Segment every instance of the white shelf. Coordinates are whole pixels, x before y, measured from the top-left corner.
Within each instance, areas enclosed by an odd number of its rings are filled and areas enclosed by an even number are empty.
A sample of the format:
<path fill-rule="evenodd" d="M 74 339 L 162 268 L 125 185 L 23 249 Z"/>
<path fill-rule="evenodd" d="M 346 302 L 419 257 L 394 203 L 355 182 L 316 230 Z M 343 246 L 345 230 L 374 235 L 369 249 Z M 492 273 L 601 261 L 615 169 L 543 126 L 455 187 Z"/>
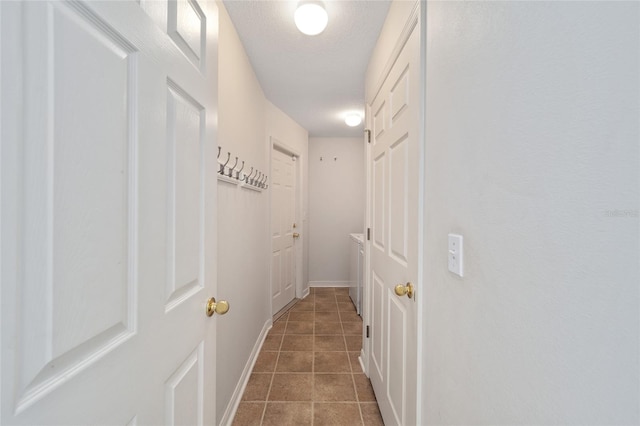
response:
<path fill-rule="evenodd" d="M 248 184 L 244 183 L 240 186 L 245 189 L 252 190 L 257 192 L 261 192 L 265 189 Z"/>
<path fill-rule="evenodd" d="M 218 173 L 217 176 L 217 177 L 219 181 L 223 181 L 228 183 L 236 185 L 240 184 L 239 180 Z"/>

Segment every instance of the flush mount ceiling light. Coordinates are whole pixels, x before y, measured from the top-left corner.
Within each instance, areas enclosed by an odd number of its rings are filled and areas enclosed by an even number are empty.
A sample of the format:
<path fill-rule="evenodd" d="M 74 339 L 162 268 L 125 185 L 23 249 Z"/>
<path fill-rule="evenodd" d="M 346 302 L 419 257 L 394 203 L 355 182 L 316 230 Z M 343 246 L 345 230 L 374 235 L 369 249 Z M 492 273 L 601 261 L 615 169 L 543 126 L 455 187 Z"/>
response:
<path fill-rule="evenodd" d="M 345 116 L 345 123 L 347 126 L 354 127 L 360 125 L 362 121 L 362 117 L 360 114 L 356 113 L 350 113 Z"/>
<path fill-rule="evenodd" d="M 322 33 L 328 24 L 328 15 L 322 3 L 314 1 L 304 1 L 299 3 L 294 15 L 294 19 L 297 27 L 304 34 L 313 36 Z"/>

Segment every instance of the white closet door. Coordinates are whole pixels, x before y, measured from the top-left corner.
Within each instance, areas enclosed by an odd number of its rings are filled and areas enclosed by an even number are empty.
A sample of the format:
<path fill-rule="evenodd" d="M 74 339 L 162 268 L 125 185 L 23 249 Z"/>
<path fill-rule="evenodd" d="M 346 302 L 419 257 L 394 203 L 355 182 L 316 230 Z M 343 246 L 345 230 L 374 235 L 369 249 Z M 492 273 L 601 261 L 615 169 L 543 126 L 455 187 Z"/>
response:
<path fill-rule="evenodd" d="M 295 213 L 296 178 L 294 157 L 275 148 L 272 151 L 271 204 L 272 257 L 271 266 L 272 314 L 276 313 L 295 298 L 295 253 L 294 249 Z"/>
<path fill-rule="evenodd" d="M 216 291 L 215 249 L 216 148 L 217 12 L 215 4 L 196 0 L 73 2 L 51 1 L 1 2 L 0 9 L 2 128 L 0 213 L 1 253 L 1 387 L 0 424 L 214 424 L 215 418 L 215 318 L 205 317 L 205 303 Z"/>
<path fill-rule="evenodd" d="M 417 305 L 414 297 L 398 296 L 395 292 L 396 285 L 418 284 L 418 222 L 419 142 L 418 125 L 419 103 L 419 29 L 415 26 L 371 103 L 372 143 L 369 166 L 371 195 L 369 204 L 371 224 L 369 287 L 371 339 L 369 353 L 369 375 L 386 425 L 412 425 L 416 423 L 417 357 Z"/>

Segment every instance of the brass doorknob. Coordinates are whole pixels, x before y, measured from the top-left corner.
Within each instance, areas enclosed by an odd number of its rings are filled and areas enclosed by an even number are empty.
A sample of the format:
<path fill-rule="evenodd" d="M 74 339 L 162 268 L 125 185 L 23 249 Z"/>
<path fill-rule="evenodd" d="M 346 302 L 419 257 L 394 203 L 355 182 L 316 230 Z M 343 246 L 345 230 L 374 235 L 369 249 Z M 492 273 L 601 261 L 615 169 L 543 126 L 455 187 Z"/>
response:
<path fill-rule="evenodd" d="M 401 296 L 407 295 L 410 299 L 412 298 L 414 293 L 414 289 L 413 285 L 409 282 L 405 285 L 401 284 L 396 285 L 394 290 L 395 290 L 396 295 Z"/>
<path fill-rule="evenodd" d="M 300 236 L 300 234 L 295 232 L 293 234 L 293 238 L 299 238 Z"/>
<path fill-rule="evenodd" d="M 229 310 L 229 302 L 222 300 L 216 303 L 216 298 L 212 297 L 207 301 L 206 310 L 206 315 L 209 317 L 213 316 L 215 312 L 220 315 L 226 314 Z"/>

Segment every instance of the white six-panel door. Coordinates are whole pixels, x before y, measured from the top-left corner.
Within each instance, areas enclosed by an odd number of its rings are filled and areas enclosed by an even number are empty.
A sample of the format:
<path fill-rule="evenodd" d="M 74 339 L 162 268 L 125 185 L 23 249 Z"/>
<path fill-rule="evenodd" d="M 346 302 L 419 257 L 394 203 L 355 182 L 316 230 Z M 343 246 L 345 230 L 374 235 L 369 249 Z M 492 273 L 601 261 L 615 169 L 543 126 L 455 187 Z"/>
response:
<path fill-rule="evenodd" d="M 2 146 L 0 151 L 1 317 L 1 391 L 0 424 L 202 424 L 215 422 L 215 318 L 206 318 L 204 310 L 207 297 L 216 296 L 215 229 L 216 168 L 217 12 L 215 3 L 200 0 L 96 2 L 4 2 L 0 5 Z"/>
<path fill-rule="evenodd" d="M 369 375 L 386 425 L 412 425 L 416 423 L 417 319 L 417 305 L 414 298 L 397 295 L 394 290 L 395 285 L 411 283 L 415 286 L 418 280 L 418 213 L 419 155 L 418 115 L 419 107 L 419 30 L 415 25 L 409 37 L 403 40 L 397 58 L 390 58 L 391 67 L 370 104 L 371 120 L 371 153 L 369 161 L 371 195 L 369 204 L 371 227 L 369 286 L 370 320 Z"/>
<path fill-rule="evenodd" d="M 294 239 L 295 207 L 296 185 L 296 173 L 294 157 L 274 147 L 272 151 L 271 204 L 272 259 L 271 268 L 272 314 L 276 313 L 295 298 L 295 262 Z"/>

